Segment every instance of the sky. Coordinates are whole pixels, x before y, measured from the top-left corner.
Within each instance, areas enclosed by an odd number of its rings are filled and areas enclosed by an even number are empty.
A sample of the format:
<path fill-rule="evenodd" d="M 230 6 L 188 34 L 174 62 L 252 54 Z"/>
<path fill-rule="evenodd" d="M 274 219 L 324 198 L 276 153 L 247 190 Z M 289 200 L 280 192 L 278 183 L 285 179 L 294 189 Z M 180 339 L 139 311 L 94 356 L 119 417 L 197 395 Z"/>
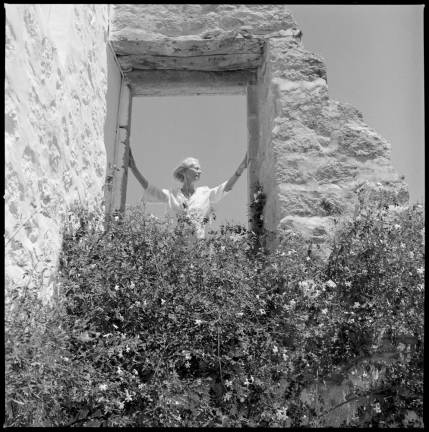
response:
<path fill-rule="evenodd" d="M 399 174 L 403 174 L 409 186 L 410 202 L 424 202 L 424 106 L 423 65 L 423 5 L 288 5 L 290 10 L 303 34 L 304 48 L 321 56 L 327 67 L 329 98 L 352 104 L 362 112 L 365 122 L 391 143 L 392 163 Z M 228 179 L 234 172 L 245 154 L 247 139 L 245 95 L 211 96 L 139 97 L 133 99 L 131 144 L 138 167 L 150 182 L 161 188 L 172 188 L 178 185 L 170 173 L 185 157 L 192 156 L 200 160 L 203 172 L 199 185 L 215 186 Z M 216 226 L 226 221 L 246 224 L 247 180 L 245 172 L 229 194 L 218 205 Z M 136 204 L 142 200 L 142 189 L 130 172 L 128 179 L 127 204 Z M 163 204 L 148 204 L 147 210 L 159 217 L 163 214 Z"/>

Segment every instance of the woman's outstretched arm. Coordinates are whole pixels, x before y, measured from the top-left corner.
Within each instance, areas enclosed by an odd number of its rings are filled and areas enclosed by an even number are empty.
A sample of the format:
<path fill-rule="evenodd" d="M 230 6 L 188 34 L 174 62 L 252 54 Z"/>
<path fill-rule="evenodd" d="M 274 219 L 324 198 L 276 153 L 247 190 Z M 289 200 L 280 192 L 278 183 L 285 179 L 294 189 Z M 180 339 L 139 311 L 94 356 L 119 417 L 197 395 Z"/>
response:
<path fill-rule="evenodd" d="M 224 188 L 225 193 L 226 192 L 230 191 L 244 170 L 248 165 L 248 154 L 247 151 L 243 160 L 240 164 L 236 171 L 232 176 L 227 182 Z"/>
<path fill-rule="evenodd" d="M 167 201 L 167 197 L 165 193 L 160 189 L 152 185 L 150 185 L 146 178 L 141 174 L 136 165 L 132 152 L 130 147 L 129 152 L 129 165 L 134 175 L 139 182 L 146 191 L 152 196 L 160 201 Z"/>

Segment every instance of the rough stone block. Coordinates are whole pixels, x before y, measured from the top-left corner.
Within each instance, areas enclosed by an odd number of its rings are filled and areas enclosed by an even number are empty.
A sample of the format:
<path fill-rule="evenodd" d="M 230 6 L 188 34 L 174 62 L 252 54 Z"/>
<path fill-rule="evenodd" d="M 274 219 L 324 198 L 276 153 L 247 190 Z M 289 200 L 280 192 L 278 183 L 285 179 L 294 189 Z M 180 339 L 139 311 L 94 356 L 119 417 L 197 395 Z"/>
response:
<path fill-rule="evenodd" d="M 367 126 L 361 122 L 348 121 L 340 130 L 338 138 L 338 148 L 339 152 L 343 153 L 360 161 L 371 159 L 382 156 L 390 156 L 390 146 L 386 140 L 381 137 Z"/>
<path fill-rule="evenodd" d="M 341 213 L 345 211 L 347 205 L 346 202 L 352 198 L 352 192 L 345 190 L 339 186 L 334 184 L 327 184 L 320 187 L 314 184 L 301 185 L 285 184 L 279 184 L 279 200 L 285 215 L 308 216 L 306 217 L 319 216 L 325 216 L 326 212 L 323 206 L 323 200 L 327 201 Z"/>

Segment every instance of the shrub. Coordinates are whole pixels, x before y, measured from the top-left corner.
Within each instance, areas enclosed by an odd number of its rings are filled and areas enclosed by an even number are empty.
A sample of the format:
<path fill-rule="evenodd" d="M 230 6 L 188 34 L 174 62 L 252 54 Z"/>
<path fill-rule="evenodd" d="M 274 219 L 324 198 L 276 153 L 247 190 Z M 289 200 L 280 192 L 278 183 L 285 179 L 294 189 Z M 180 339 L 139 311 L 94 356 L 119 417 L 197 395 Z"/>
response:
<path fill-rule="evenodd" d="M 21 307 L 22 314 L 11 314 L 6 326 L 8 332 L 6 357 L 8 366 L 7 397 L 7 425 L 142 426 L 324 426 L 327 412 L 337 409 L 326 402 L 317 408 L 303 397 L 303 391 L 318 382 L 339 377 L 342 382 L 357 363 L 381 372 L 365 390 L 356 387 L 349 389 L 348 400 L 360 400 L 359 411 L 347 425 L 389 426 L 406 424 L 409 410 L 422 417 L 423 289 L 424 256 L 421 233 L 425 221 L 420 208 L 412 207 L 392 215 L 381 205 L 365 206 L 356 217 L 344 223 L 337 233 L 331 256 L 326 264 L 309 255 L 307 243 L 297 234 L 282 232 L 278 248 L 270 253 L 258 247 L 258 239 L 243 227 L 227 225 L 204 241 L 194 240 L 185 221 L 177 226 L 146 216 L 137 208 L 131 209 L 124 218 L 113 221 L 108 231 L 100 231 L 97 223 L 84 223 L 65 232 L 61 266 L 61 295 L 55 308 L 34 311 L 34 298 Z M 382 353 L 388 343 L 399 348 L 397 362 L 385 363 Z M 45 312 L 47 317 L 45 325 L 34 331 Z M 43 374 L 36 372 L 35 360 L 44 365 Z M 86 214 L 82 219 L 94 222 L 96 218 Z M 23 332 L 25 322 L 31 332 Z M 37 322 L 27 324 L 28 316 Z M 35 388 L 32 394 L 25 389 Z"/>

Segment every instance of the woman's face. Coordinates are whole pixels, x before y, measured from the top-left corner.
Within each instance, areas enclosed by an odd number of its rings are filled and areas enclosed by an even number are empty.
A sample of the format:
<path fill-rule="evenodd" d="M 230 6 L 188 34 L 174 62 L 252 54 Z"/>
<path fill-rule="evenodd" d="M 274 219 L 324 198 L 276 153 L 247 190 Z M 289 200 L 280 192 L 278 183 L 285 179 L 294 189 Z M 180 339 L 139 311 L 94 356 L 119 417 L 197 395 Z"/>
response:
<path fill-rule="evenodd" d="M 184 170 L 184 175 L 188 180 L 189 181 L 193 182 L 199 180 L 200 177 L 202 173 L 201 167 L 197 161 L 195 161 Z"/>

